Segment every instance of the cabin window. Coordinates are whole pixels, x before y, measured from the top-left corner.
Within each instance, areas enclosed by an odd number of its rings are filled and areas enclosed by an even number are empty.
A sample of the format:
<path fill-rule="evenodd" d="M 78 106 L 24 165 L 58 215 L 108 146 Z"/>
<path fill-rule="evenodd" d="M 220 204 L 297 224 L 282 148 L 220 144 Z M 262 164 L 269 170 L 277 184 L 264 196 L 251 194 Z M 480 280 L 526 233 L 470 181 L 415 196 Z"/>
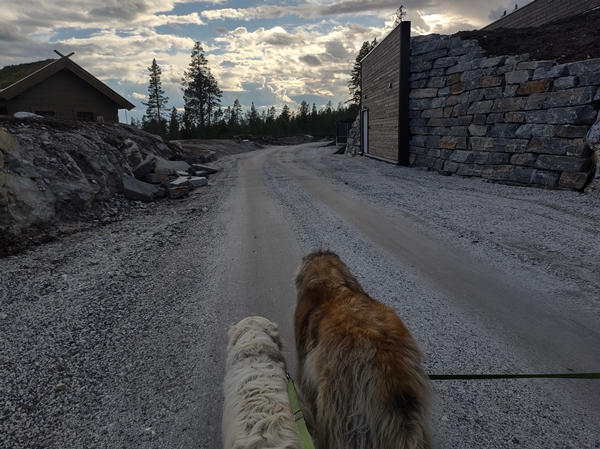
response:
<path fill-rule="evenodd" d="M 0 106 L 0 115 L 8 115 L 8 107 L 4 106 Z"/>
<path fill-rule="evenodd" d="M 55 113 L 54 111 L 42 110 L 37 110 L 36 109 L 35 114 L 45 117 L 54 117 Z"/>
<path fill-rule="evenodd" d="M 93 122 L 94 120 L 94 116 L 93 112 L 77 112 L 77 120 L 89 122 Z"/>

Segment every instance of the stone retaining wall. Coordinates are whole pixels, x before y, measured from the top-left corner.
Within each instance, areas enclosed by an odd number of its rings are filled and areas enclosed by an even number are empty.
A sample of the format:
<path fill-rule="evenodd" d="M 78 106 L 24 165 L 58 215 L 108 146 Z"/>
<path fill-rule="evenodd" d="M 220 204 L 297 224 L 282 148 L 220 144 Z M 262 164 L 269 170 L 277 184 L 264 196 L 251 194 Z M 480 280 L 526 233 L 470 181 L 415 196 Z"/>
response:
<path fill-rule="evenodd" d="M 412 165 L 425 166 L 443 173 L 482 177 L 491 180 L 520 184 L 581 189 L 592 179 L 595 169 L 592 159 L 592 147 L 585 139 L 597 118 L 600 105 L 600 59 L 556 65 L 553 61 L 531 61 L 529 55 L 513 56 L 487 57 L 476 40 L 464 41 L 457 37 L 430 35 L 413 37 L 411 44 L 411 87 L 410 100 L 411 134 L 410 161 Z"/>

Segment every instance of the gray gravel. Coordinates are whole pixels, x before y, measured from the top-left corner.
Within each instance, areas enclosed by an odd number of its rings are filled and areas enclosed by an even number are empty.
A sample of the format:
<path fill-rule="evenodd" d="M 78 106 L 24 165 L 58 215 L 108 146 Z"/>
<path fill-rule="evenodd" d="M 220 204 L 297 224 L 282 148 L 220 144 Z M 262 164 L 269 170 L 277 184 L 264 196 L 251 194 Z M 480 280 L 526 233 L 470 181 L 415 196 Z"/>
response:
<path fill-rule="evenodd" d="M 231 236 L 231 197 L 237 186 L 237 160 L 242 156 L 230 156 L 218 163 L 224 170 L 211 181 L 212 186 L 183 201 L 137 206 L 128 219 L 83 231 L 0 262 L 0 448 L 218 448 L 227 328 L 239 312 L 222 294 L 222 284 L 228 281 L 230 255 L 222 250 Z M 388 216 L 410 216 L 421 230 L 521 279 L 533 279 L 570 306 L 575 314 L 585 314 L 596 321 L 600 315 L 599 236 L 600 200 L 577 193 L 510 187 L 398 167 L 367 159 L 331 155 L 333 149 L 309 145 L 295 151 L 297 164 L 331 181 L 333 188 L 377 207 Z M 262 167 L 268 196 L 289 225 L 303 252 L 326 246 L 338 252 L 371 295 L 395 307 L 424 348 L 428 372 L 528 372 L 565 370 L 518 348 L 471 312 L 454 305 L 419 276 L 418 272 L 394 259 L 301 189 L 293 185 L 277 165 L 267 160 Z M 572 382 L 582 382 L 597 393 L 599 381 L 511 380 L 503 381 L 437 382 L 433 424 L 438 448 L 600 448 L 600 408 L 584 407 Z"/>
<path fill-rule="evenodd" d="M 574 313 L 592 314 L 598 323 L 600 307 L 600 279 L 598 266 L 600 210 L 598 199 L 572 192 L 518 188 L 483 182 L 477 179 L 464 179 L 390 165 L 366 158 L 347 159 L 343 156 L 331 155 L 331 148 L 303 148 L 296 151 L 296 163 L 333 181 L 334 187 L 380 208 L 383 213 L 390 216 L 410 214 L 423 231 L 469 252 L 472 256 L 555 292 L 564 301 L 570 301 Z M 326 246 L 336 251 L 349 266 L 368 293 L 395 308 L 422 345 L 427 358 L 426 367 L 429 373 L 509 373 L 568 372 L 568 368 L 536 359 L 536 355 L 516 348 L 470 313 L 454 305 L 433 289 L 408 266 L 404 266 L 368 241 L 328 209 L 297 188 L 272 163 L 265 166 L 272 192 L 293 224 L 304 253 Z M 580 382 L 597 394 L 600 389 L 599 381 L 516 380 L 454 381 L 435 382 L 436 402 L 433 424 L 438 448 L 494 448 L 515 447 L 538 448 L 600 448 L 600 406 L 591 409 L 581 399 L 581 383 L 574 391 L 572 382 Z"/>
<path fill-rule="evenodd" d="M 222 241 L 225 227 L 218 211 L 229 189 L 229 168 L 225 164 L 225 171 L 211 181 L 213 186 L 200 190 L 185 200 L 146 205 L 137 204 L 129 219 L 88 230 L 0 261 L 0 448 L 149 448 L 180 447 L 219 448 L 221 386 L 224 370 L 223 348 L 226 336 L 218 317 L 219 297 L 214 291 L 220 265 L 210 260 Z"/>

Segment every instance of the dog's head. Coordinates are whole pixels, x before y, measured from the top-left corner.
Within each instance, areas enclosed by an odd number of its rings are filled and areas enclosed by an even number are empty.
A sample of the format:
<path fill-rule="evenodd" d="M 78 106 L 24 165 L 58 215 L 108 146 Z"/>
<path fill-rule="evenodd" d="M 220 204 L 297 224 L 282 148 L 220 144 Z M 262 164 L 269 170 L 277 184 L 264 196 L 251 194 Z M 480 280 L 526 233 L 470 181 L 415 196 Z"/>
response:
<path fill-rule="evenodd" d="M 234 347 L 243 344 L 248 341 L 266 334 L 281 351 L 283 344 L 278 331 L 278 325 L 267 319 L 259 316 L 254 316 L 245 318 L 231 328 L 228 333 L 229 340 L 228 351 L 231 352 Z"/>
<path fill-rule="evenodd" d="M 319 285 L 333 287 L 345 287 L 355 292 L 365 293 L 362 288 L 338 255 L 331 251 L 322 249 L 309 254 L 303 257 L 302 262 L 296 272 L 295 277 L 295 283 L 298 294 L 315 285 Z"/>

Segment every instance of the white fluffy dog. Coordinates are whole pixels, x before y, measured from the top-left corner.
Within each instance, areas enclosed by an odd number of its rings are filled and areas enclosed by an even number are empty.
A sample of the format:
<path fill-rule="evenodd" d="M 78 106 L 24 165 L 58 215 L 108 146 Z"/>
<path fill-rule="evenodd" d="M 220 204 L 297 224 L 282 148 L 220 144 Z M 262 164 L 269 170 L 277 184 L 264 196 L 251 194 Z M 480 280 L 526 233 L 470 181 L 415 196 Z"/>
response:
<path fill-rule="evenodd" d="M 224 386 L 225 397 L 222 424 L 222 439 L 224 449 L 261 449 L 266 448 L 301 449 L 301 442 L 292 412 L 287 390 L 286 367 L 284 358 L 281 350 L 282 344 L 276 324 L 262 317 L 247 317 L 231 328 L 228 334 L 229 338 L 226 376 Z"/>

